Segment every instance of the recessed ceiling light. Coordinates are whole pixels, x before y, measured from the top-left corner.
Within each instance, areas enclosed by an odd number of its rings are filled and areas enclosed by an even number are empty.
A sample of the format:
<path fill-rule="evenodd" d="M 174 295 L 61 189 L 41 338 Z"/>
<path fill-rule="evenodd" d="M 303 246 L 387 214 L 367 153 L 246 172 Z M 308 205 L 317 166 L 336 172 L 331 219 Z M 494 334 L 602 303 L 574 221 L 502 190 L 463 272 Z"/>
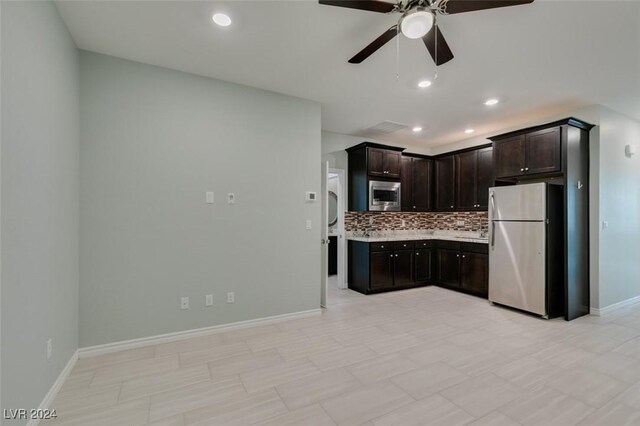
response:
<path fill-rule="evenodd" d="M 412 131 L 414 132 L 418 132 L 422 131 L 422 127 L 418 126 L 414 127 L 413 127 Z"/>
<path fill-rule="evenodd" d="M 488 106 L 492 106 L 498 104 L 499 102 L 499 100 L 495 98 L 493 98 L 486 100 L 484 103 L 484 105 Z"/>
<path fill-rule="evenodd" d="M 214 13 L 212 17 L 214 23 L 215 23 L 220 26 L 225 27 L 229 26 L 232 22 L 230 17 L 228 15 L 221 13 Z"/>
<path fill-rule="evenodd" d="M 474 132 L 474 129 L 469 128 L 465 130 L 464 133 L 469 134 L 470 134 Z"/>
<path fill-rule="evenodd" d="M 431 81 L 427 80 L 423 80 L 418 83 L 418 87 L 421 88 L 425 88 L 429 87 L 432 83 Z"/>

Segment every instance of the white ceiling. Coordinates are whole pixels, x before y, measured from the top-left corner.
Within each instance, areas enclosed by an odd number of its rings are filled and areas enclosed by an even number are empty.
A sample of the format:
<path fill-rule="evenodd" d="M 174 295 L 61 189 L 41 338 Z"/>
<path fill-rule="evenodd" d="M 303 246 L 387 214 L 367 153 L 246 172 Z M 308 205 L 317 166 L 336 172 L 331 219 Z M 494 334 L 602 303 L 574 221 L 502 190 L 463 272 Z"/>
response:
<path fill-rule="evenodd" d="M 172 1 L 58 1 L 57 6 L 79 48 L 238 83 L 321 102 L 323 130 L 366 137 L 363 130 L 386 120 L 425 128 L 418 136 L 406 129 L 377 139 L 414 145 L 433 146 L 465 139 L 464 128 L 473 127 L 477 133 L 490 133 L 514 124 L 596 103 L 640 119 L 640 1 L 537 1 L 530 5 L 444 16 L 438 22 L 456 58 L 438 69 L 439 78 L 429 89 L 418 89 L 415 84 L 422 78 L 432 78 L 435 68 L 434 63 L 420 40 L 400 39 L 400 78 L 396 82 L 396 42 L 389 43 L 360 65 L 347 64 L 347 60 L 395 22 L 396 16 L 320 5 L 311 1 L 228 1 L 224 2 Z M 210 22 L 213 11 L 223 11 L 233 18 L 232 27 L 220 28 Z M 502 102 L 493 108 L 481 104 L 487 97 L 499 97 Z"/>

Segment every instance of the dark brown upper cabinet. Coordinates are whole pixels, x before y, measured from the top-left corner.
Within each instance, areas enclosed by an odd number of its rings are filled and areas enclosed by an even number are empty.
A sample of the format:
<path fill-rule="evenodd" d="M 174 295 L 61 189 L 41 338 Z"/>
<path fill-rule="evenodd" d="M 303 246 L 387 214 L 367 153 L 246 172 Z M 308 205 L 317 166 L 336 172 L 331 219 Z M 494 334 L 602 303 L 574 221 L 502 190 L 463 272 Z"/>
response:
<path fill-rule="evenodd" d="M 548 173 L 552 173 L 561 171 L 561 139 L 560 126 L 554 128 L 546 129 L 526 134 L 525 139 L 526 153 L 525 155 L 526 159 L 525 172 L 529 174 Z"/>
<path fill-rule="evenodd" d="M 561 172 L 562 166 L 561 127 L 553 127 L 522 134 L 494 141 L 494 150 L 495 160 L 494 165 L 496 178 L 509 178 L 529 175 L 554 174 Z"/>
<path fill-rule="evenodd" d="M 455 205 L 457 210 L 487 210 L 488 190 L 492 185 L 493 180 L 492 175 L 492 163 L 493 151 L 491 147 L 464 152 L 455 155 L 455 163 L 456 185 L 455 189 L 456 199 Z"/>
<path fill-rule="evenodd" d="M 477 177 L 477 202 L 479 210 L 487 210 L 488 208 L 489 188 L 494 186 L 493 169 L 493 147 L 488 147 L 478 150 Z"/>
<path fill-rule="evenodd" d="M 371 176 L 376 176 L 392 178 L 400 178 L 401 160 L 401 154 L 400 152 L 384 149 L 372 148 L 368 148 L 368 174 Z"/>
<path fill-rule="evenodd" d="M 413 210 L 413 157 L 402 156 L 401 161 L 401 210 L 404 212 L 408 212 Z"/>
<path fill-rule="evenodd" d="M 453 155 L 437 158 L 434 165 L 435 169 L 435 210 L 442 211 L 453 211 L 455 208 L 455 159 Z"/>
<path fill-rule="evenodd" d="M 433 182 L 432 176 L 433 164 L 432 160 L 425 158 L 403 156 L 401 162 L 401 199 L 402 211 L 411 212 L 428 211 L 432 210 L 432 203 L 431 198 Z"/>
<path fill-rule="evenodd" d="M 348 187 L 348 211 L 368 211 L 369 207 L 369 181 L 387 181 L 398 182 L 401 174 L 401 166 L 402 152 L 404 148 L 395 147 L 368 142 L 364 142 L 345 150 L 348 152 L 348 171 L 347 175 Z M 401 193 L 401 202 L 403 197 Z"/>

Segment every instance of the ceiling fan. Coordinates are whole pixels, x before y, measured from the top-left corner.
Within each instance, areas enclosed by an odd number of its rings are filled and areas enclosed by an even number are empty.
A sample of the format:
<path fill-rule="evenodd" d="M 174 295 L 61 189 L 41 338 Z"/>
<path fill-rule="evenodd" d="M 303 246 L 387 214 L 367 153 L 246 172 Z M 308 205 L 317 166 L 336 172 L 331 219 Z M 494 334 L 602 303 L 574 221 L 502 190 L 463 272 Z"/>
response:
<path fill-rule="evenodd" d="M 378 0 L 319 0 L 319 4 L 363 10 L 381 13 L 400 13 L 399 21 L 353 57 L 347 62 L 355 64 L 361 63 L 376 51 L 400 33 L 411 39 L 421 38 L 436 64 L 441 65 L 453 59 L 453 54 L 436 23 L 436 14 L 452 14 L 532 3 L 535 0 L 401 0 L 396 3 L 390 3 Z"/>

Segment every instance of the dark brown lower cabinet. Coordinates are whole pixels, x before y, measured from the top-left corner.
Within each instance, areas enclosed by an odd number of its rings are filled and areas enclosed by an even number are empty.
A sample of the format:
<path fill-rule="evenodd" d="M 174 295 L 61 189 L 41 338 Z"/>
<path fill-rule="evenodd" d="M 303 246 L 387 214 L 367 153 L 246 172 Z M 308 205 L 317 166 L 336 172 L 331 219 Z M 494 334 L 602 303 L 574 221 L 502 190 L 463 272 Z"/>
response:
<path fill-rule="evenodd" d="M 488 265 L 489 263 L 487 254 L 466 252 L 461 252 L 460 287 L 465 290 L 478 294 L 484 295 L 488 295 Z"/>
<path fill-rule="evenodd" d="M 488 246 L 484 244 L 464 243 L 435 240 L 424 240 L 422 241 L 404 241 L 373 243 L 354 241 L 349 241 L 349 288 L 364 294 L 422 286 L 434 283 L 449 288 L 480 296 L 486 297 L 488 292 Z"/>
<path fill-rule="evenodd" d="M 389 288 L 393 286 L 393 267 L 394 263 L 393 258 L 393 252 L 387 251 L 383 251 L 379 252 L 371 252 L 370 257 L 370 283 L 369 287 L 373 290 L 380 289 Z"/>
<path fill-rule="evenodd" d="M 419 283 L 427 282 L 431 281 L 432 277 L 432 254 L 433 252 L 431 248 L 423 248 L 421 249 L 416 249 L 415 254 L 414 263 L 415 261 L 415 281 Z"/>
<path fill-rule="evenodd" d="M 436 280 L 438 283 L 450 286 L 460 286 L 460 252 L 457 250 L 453 250 L 442 248 L 437 249 L 437 276 Z"/>
<path fill-rule="evenodd" d="M 488 293 L 488 248 L 487 244 L 461 243 L 439 241 L 436 251 L 437 265 L 437 273 L 435 283 L 449 288 L 458 289 L 478 296 L 487 297 Z"/>
<path fill-rule="evenodd" d="M 394 273 L 393 276 L 394 286 L 410 286 L 414 284 L 413 272 L 414 268 L 414 255 L 413 250 L 396 250 L 394 253 L 394 265 L 393 269 Z"/>

